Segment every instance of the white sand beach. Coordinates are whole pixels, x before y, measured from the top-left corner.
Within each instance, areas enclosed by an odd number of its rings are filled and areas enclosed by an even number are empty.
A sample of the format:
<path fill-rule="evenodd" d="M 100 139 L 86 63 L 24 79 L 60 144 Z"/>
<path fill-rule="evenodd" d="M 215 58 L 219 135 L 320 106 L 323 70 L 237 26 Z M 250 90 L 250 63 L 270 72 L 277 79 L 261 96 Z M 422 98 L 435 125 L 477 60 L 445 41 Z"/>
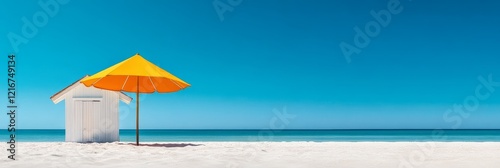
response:
<path fill-rule="evenodd" d="M 31 143 L 23 142 L 17 144 L 17 152 L 15 162 L 7 158 L 8 153 L 4 152 L 3 156 L 0 160 L 0 167 L 18 168 L 31 167 L 104 167 L 108 168 L 117 167 L 178 167 L 237 168 L 256 167 L 260 168 L 269 167 L 326 167 L 358 167 L 367 168 L 371 167 L 398 168 L 423 168 L 438 167 L 443 168 L 448 167 L 459 168 L 500 167 L 500 142 L 209 142 L 175 143 L 171 142 L 165 143 L 144 143 L 144 146 L 136 146 L 125 143 L 96 143 L 86 144 L 62 142 L 37 142 Z"/>

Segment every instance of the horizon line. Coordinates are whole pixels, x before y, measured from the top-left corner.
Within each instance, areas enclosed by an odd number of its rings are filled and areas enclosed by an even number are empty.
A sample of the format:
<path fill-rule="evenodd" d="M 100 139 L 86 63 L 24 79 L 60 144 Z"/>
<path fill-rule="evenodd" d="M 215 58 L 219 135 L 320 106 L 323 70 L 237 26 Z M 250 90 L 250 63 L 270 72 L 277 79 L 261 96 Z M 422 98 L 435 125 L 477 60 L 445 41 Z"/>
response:
<path fill-rule="evenodd" d="M 274 131 L 295 130 L 500 130 L 500 128 L 474 128 L 454 129 L 433 129 L 419 128 L 415 128 L 393 129 L 385 128 L 379 129 L 381 128 L 377 128 L 369 129 L 371 128 L 363 129 L 336 129 L 322 128 L 318 129 L 314 128 L 302 129 L 303 128 L 295 129 L 243 129 L 239 128 L 231 129 L 174 129 L 154 128 L 150 128 L 148 129 L 139 129 L 142 130 L 208 130 L 233 130 L 237 131 L 238 130 L 242 131 L 249 130 L 247 131 L 253 130 L 251 131 L 260 130 L 270 130 Z M 23 128 L 21 129 L 16 129 L 19 130 L 65 130 L 65 128 L 48 129 L 32 128 Z M 133 128 L 128 128 L 126 129 L 118 129 L 121 130 L 136 130 Z"/>

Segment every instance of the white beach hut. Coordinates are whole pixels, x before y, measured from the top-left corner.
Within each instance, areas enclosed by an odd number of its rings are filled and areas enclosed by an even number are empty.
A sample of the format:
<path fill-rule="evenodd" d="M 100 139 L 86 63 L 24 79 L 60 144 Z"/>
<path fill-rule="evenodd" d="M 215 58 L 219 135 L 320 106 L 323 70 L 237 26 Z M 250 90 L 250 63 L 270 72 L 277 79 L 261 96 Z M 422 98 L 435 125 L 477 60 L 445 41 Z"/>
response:
<path fill-rule="evenodd" d="M 108 142 L 119 141 L 119 102 L 120 100 L 128 104 L 131 102 L 132 98 L 121 92 L 104 90 L 92 87 L 87 87 L 80 83 L 80 81 L 89 76 L 87 75 L 53 95 L 50 99 L 56 104 L 65 99 L 65 141 L 70 142 Z"/>

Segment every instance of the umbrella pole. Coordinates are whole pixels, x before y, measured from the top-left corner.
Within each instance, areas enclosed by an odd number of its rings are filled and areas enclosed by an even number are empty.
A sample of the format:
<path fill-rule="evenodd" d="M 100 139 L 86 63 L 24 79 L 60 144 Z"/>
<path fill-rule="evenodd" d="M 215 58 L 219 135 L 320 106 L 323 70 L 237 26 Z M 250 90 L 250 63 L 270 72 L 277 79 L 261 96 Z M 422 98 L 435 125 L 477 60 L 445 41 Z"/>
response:
<path fill-rule="evenodd" d="M 139 146 L 139 79 L 137 79 L 137 83 L 136 100 L 136 146 Z"/>

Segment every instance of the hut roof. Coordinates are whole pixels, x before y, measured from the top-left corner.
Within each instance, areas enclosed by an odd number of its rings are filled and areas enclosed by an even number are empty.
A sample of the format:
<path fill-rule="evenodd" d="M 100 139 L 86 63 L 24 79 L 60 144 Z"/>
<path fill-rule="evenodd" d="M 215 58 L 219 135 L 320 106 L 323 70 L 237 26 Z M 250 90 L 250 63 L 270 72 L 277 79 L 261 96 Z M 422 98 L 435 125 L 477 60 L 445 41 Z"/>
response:
<path fill-rule="evenodd" d="M 87 77 L 89 77 L 89 75 L 85 75 L 85 76 L 79 79 L 68 86 L 64 88 L 50 97 L 51 100 L 56 104 L 63 100 L 63 95 L 67 94 L 66 93 L 80 84 L 81 84 L 80 81 Z M 128 104 L 129 103 L 131 102 L 132 98 L 125 94 L 126 93 L 114 91 L 109 91 L 111 92 L 115 92 L 119 94 L 119 96 L 120 100 Z"/>

